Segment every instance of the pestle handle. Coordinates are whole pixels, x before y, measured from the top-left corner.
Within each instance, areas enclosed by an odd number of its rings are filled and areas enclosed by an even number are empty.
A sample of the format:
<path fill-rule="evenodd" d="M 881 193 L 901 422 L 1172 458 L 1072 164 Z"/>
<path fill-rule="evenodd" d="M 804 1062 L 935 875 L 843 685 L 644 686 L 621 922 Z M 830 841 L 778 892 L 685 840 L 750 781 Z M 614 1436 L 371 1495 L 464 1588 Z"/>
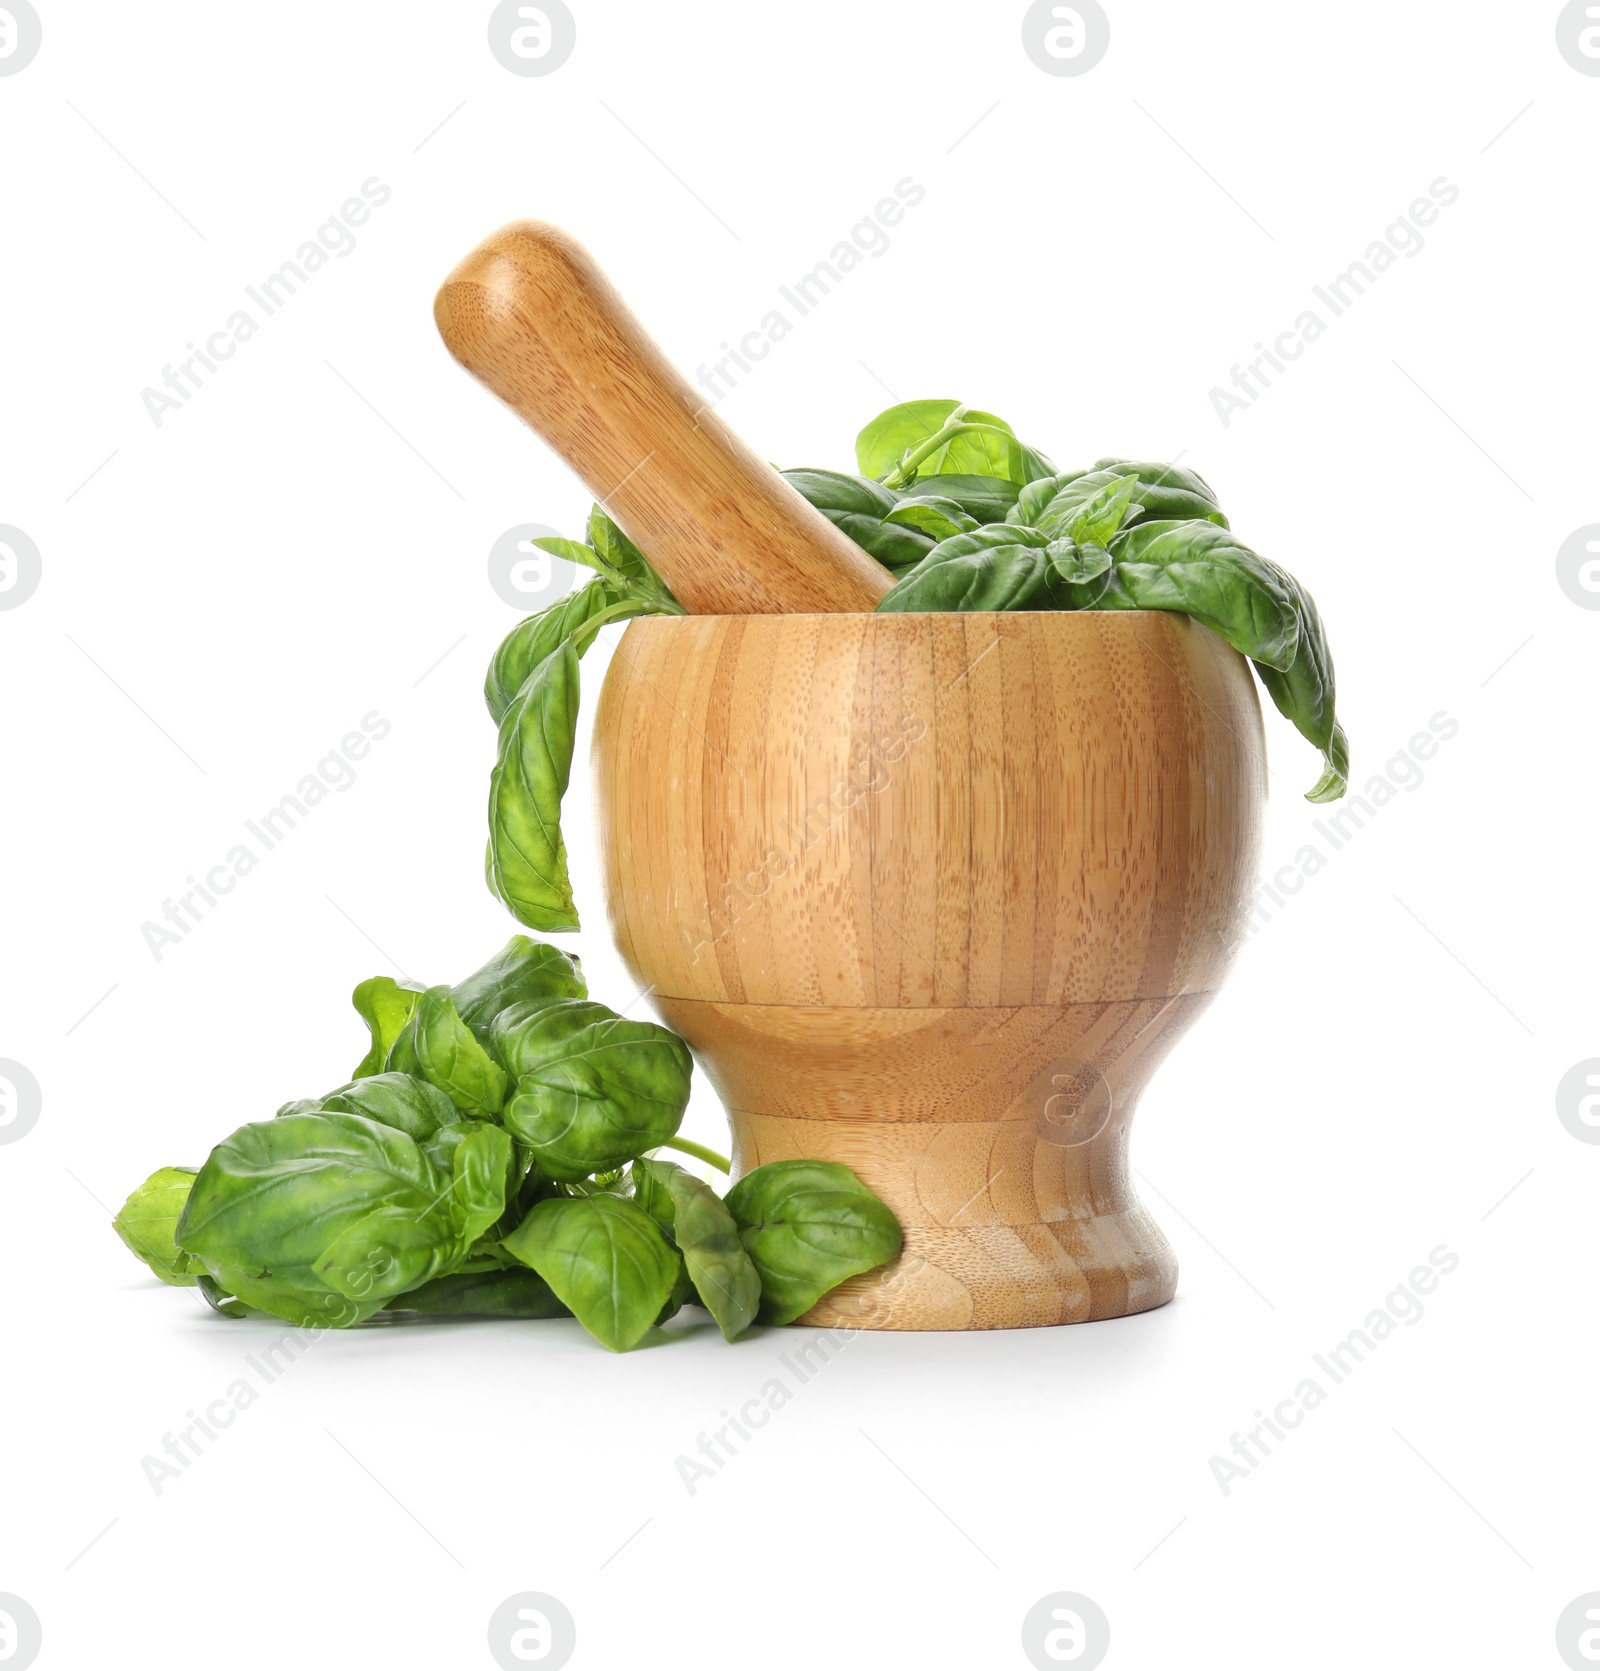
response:
<path fill-rule="evenodd" d="M 525 420 L 574 470 L 624 532 L 642 549 L 688 611 L 699 614 L 871 612 L 894 578 L 820 514 L 733 433 L 666 359 L 581 244 L 554 226 L 527 219 L 504 226 L 467 255 L 448 276 L 435 299 L 435 319 L 450 353 Z"/>

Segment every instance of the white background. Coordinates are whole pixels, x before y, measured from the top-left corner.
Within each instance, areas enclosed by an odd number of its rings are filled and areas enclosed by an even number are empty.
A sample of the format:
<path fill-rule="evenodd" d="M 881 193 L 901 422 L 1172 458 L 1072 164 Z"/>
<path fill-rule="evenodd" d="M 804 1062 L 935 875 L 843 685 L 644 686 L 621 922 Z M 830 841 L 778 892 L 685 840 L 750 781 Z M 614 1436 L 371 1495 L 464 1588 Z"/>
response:
<path fill-rule="evenodd" d="M 579 5 L 573 57 L 548 77 L 513 76 L 486 49 L 487 4 L 114 5 L 42 0 L 44 49 L 0 89 L 4 237 L 0 513 L 43 552 L 38 593 L 0 618 L 6 944 L 0 1046 L 44 1087 L 38 1127 L 0 1152 L 0 1582 L 44 1620 L 43 1666 L 488 1666 L 487 1617 L 513 1591 L 552 1592 L 578 1621 L 575 1665 L 1022 1666 L 1021 1618 L 1047 1592 L 1087 1593 L 1111 1620 L 1109 1667 L 1557 1666 L 1556 1615 L 1596 1588 L 1592 1206 L 1600 1157 L 1557 1121 L 1556 1082 L 1600 1047 L 1594 974 L 1593 613 L 1558 589 L 1556 549 L 1596 508 L 1593 163 L 1600 84 L 1562 61 L 1546 0 L 1344 8 L 1111 0 L 1111 50 L 1087 75 L 1047 76 L 1021 50 L 1021 4 Z M 732 1349 L 699 1326 L 617 1359 L 565 1322 L 387 1328 L 323 1339 L 158 1497 L 140 1460 L 231 1384 L 266 1333 L 145 1278 L 109 1230 L 110 1211 L 157 1164 L 195 1163 L 233 1126 L 342 1080 L 365 1046 L 347 993 L 370 973 L 456 981 L 513 931 L 479 873 L 493 733 L 479 694 L 485 660 L 518 616 L 485 581 L 492 540 L 527 520 L 578 533 L 588 493 L 443 352 L 429 308 L 445 270 L 499 222 L 536 213 L 583 237 L 680 365 L 711 360 L 907 175 L 927 197 L 721 408 L 765 457 L 850 469 L 853 433 L 894 395 L 957 397 L 1000 413 L 1066 468 L 1108 453 L 1182 460 L 1212 480 L 1242 537 L 1301 577 L 1325 615 L 1359 787 L 1442 712 L 1460 733 L 1249 942 L 1224 993 L 1154 1081 L 1136 1125 L 1134 1161 L 1183 1265 L 1177 1301 L 1142 1318 L 1051 1331 L 860 1337 L 693 1498 L 673 1462 L 767 1380 L 795 1334 L 767 1331 Z M 394 728 L 359 771 L 158 963 L 140 930 L 373 709 Z M 359 237 L 158 429 L 139 396 L 374 175 L 393 189 Z M 1442 176 L 1460 199 L 1252 408 L 1222 425 L 1209 395 Z M 1460 1267 L 1270 1458 L 1224 1496 L 1209 1464 L 1441 1244 Z M 1270 713 L 1269 870 L 1317 837 L 1313 752 Z M 591 986 L 619 1007 L 635 991 L 607 942 L 580 780 L 567 815 Z M 721 1112 L 702 1089 L 685 1132 L 718 1142 Z M 590 711 L 606 649 L 584 663 Z"/>

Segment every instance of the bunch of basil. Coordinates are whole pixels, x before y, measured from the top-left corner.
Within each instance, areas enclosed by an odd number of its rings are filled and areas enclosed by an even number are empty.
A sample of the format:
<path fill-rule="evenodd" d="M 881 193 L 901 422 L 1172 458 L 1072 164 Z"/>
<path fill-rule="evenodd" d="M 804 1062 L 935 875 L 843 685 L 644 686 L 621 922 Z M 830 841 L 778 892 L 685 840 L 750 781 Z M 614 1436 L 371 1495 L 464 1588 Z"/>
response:
<path fill-rule="evenodd" d="M 706 1307 L 729 1340 L 755 1322 L 789 1323 L 845 1279 L 896 1257 L 902 1236 L 891 1211 L 844 1166 L 820 1161 L 777 1161 L 748 1172 L 722 1199 L 690 1172 L 650 1152 L 675 1148 L 729 1171 L 728 1161 L 676 1135 L 689 1095 L 692 1061 L 683 1040 L 663 1026 L 624 1018 L 590 998 L 576 957 L 518 935 L 491 962 L 455 987 L 419 988 L 379 976 L 356 987 L 352 1002 L 369 1026 L 372 1044 L 348 1084 L 233 1132 L 198 1170 L 164 1167 L 133 1192 L 114 1222 L 120 1237 L 166 1283 L 196 1287 L 227 1316 L 272 1315 L 300 1326 L 350 1327 L 383 1312 L 533 1318 L 573 1315 L 609 1349 L 625 1351 L 687 1303 Z"/>
<path fill-rule="evenodd" d="M 1335 714 L 1335 672 L 1312 597 L 1291 575 L 1238 541 L 1207 482 L 1177 466 L 1106 457 L 1089 470 L 1058 472 L 1046 456 L 1022 443 L 1003 419 L 945 399 L 892 406 L 867 425 L 855 443 L 860 476 L 807 467 L 781 473 L 822 514 L 897 577 L 878 612 L 1161 609 L 1198 619 L 1250 659 L 1277 708 L 1323 754 L 1324 772 L 1306 798 L 1325 803 L 1346 793 L 1349 748 Z M 579 657 L 603 623 L 641 615 L 685 613 L 644 557 L 597 505 L 590 515 L 587 543 L 545 537 L 537 546 L 596 571 L 587 585 L 515 628 L 493 657 L 485 697 L 500 730 L 489 805 L 488 885 L 520 922 L 548 932 L 578 928 L 559 820 L 576 735 Z"/>

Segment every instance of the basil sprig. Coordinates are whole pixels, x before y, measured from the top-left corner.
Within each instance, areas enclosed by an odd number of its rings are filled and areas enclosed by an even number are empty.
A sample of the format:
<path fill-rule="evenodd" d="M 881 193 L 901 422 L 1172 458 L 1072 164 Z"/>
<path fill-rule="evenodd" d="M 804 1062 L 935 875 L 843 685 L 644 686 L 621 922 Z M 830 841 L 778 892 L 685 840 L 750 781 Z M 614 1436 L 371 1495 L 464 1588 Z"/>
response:
<path fill-rule="evenodd" d="M 134 1191 L 113 1224 L 120 1237 L 163 1283 L 195 1287 L 224 1316 L 272 1315 L 299 1326 L 351 1327 L 383 1312 L 535 1318 L 572 1315 L 610 1350 L 628 1350 L 685 1304 L 704 1306 L 730 1341 L 757 1320 L 791 1321 L 847 1277 L 896 1257 L 901 1233 L 890 1211 L 846 1168 L 809 1162 L 775 1162 L 747 1174 L 725 1198 L 656 1151 L 677 1150 L 729 1170 L 728 1161 L 677 1135 L 688 1102 L 693 1059 L 670 1029 L 618 1015 L 589 997 L 578 960 L 521 934 L 462 983 L 417 990 L 381 976 L 357 986 L 353 999 L 372 1043 L 351 1081 L 235 1130 L 198 1169 L 161 1168 Z"/>
<path fill-rule="evenodd" d="M 874 418 L 857 439 L 859 478 L 830 475 L 825 490 L 829 505 L 843 504 L 854 491 L 857 516 L 831 519 L 874 556 L 895 520 L 910 521 L 933 541 L 915 566 L 896 566 L 897 583 L 878 605 L 879 612 L 1162 609 L 1200 620 L 1251 660 L 1275 706 L 1323 754 L 1324 772 L 1306 798 L 1325 803 L 1346 793 L 1348 744 L 1336 717 L 1334 671 L 1317 609 L 1305 588 L 1281 567 L 1249 549 L 1232 532 L 1211 488 L 1197 473 L 1171 465 L 1107 457 L 1087 471 L 1057 473 L 1039 453 L 1020 444 L 1003 421 L 952 402 L 920 401 L 894 407 Z M 821 472 L 788 472 L 790 481 L 815 504 Z M 953 501 L 974 525 L 943 525 L 931 507 Z M 1001 497 L 984 504 L 971 485 L 984 477 L 1003 487 Z M 864 507 L 894 501 L 873 524 Z"/>

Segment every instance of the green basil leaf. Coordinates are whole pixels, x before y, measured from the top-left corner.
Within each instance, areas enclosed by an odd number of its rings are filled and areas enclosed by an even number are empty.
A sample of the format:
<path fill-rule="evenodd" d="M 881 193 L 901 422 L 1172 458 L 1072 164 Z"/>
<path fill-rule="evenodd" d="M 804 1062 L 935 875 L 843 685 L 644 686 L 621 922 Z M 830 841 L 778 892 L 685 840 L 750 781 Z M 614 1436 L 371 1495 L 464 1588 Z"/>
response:
<path fill-rule="evenodd" d="M 847 1167 L 833 1162 L 797 1160 L 767 1163 L 745 1175 L 727 1194 L 724 1204 L 739 1227 L 741 1239 L 760 1276 L 763 1321 L 781 1324 L 793 1321 L 848 1277 L 870 1270 L 898 1256 L 902 1245 L 901 1228 L 887 1206 Z"/>
<path fill-rule="evenodd" d="M 862 473 L 896 488 L 946 475 L 990 476 L 1023 483 L 1054 473 L 1054 467 L 1042 455 L 1023 445 L 1002 418 L 950 401 L 919 401 L 900 404 L 879 415 L 857 437 L 857 457 Z"/>
<path fill-rule="evenodd" d="M 544 1176 L 570 1183 L 596 1172 L 619 1167 L 675 1135 L 689 1099 L 692 1059 L 681 1037 L 654 1023 L 624 1019 L 599 1003 L 579 1000 L 536 1001 L 502 1012 L 491 1028 L 492 1047 L 516 1079 L 516 1089 L 502 1113 L 506 1128 L 529 1149 Z"/>
<path fill-rule="evenodd" d="M 683 609 L 642 552 L 598 504 L 592 506 L 588 524 L 589 541 L 604 563 L 620 576 L 627 596 L 640 602 L 649 613 L 684 613 Z"/>
<path fill-rule="evenodd" d="M 831 520 L 851 516 L 881 522 L 895 509 L 899 497 L 873 479 L 830 470 L 807 467 L 780 471 L 781 475 L 814 507 Z"/>
<path fill-rule="evenodd" d="M 880 413 L 859 432 L 855 443 L 858 468 L 863 476 L 880 481 L 896 467 L 905 455 L 941 432 L 952 415 L 964 409 L 960 402 L 952 400 L 924 400 L 898 404 Z M 986 470 L 974 474 L 993 474 Z"/>
<path fill-rule="evenodd" d="M 488 1046 L 491 1022 L 498 1013 L 523 1000 L 543 998 L 585 998 L 588 991 L 578 956 L 522 935 L 516 935 L 486 964 L 452 989 L 451 998 L 459 1015 L 483 1045 Z"/>
<path fill-rule="evenodd" d="M 352 1081 L 310 1104 L 292 1104 L 277 1116 L 282 1119 L 286 1112 L 324 1112 L 358 1114 L 406 1134 L 419 1144 L 434 1136 L 441 1128 L 458 1118 L 455 1106 L 442 1090 L 410 1073 L 382 1072 Z"/>
<path fill-rule="evenodd" d="M 636 1199 L 682 1254 L 692 1288 L 730 1342 L 753 1323 L 761 1301 L 761 1281 L 754 1264 L 742 1245 L 739 1229 L 722 1200 L 705 1183 L 672 1162 L 640 1158 L 631 1167 Z"/>
<path fill-rule="evenodd" d="M 879 562 L 898 572 L 922 559 L 932 547 L 933 541 L 914 527 L 901 526 L 888 521 L 896 506 L 896 497 L 877 482 L 825 470 L 805 469 L 782 472 L 784 478 L 833 524 Z"/>
<path fill-rule="evenodd" d="M 1047 550 L 1050 538 L 1035 528 L 1000 523 L 955 536 L 940 543 L 917 567 L 898 580 L 877 606 L 877 612 L 1048 610 L 1057 606 L 1052 591 L 1052 569 Z"/>
<path fill-rule="evenodd" d="M 312 1271 L 335 1292 L 356 1303 L 376 1302 L 379 1310 L 389 1299 L 447 1272 L 461 1261 L 467 1249 L 453 1234 L 449 1214 L 433 1211 L 419 1215 L 409 1207 L 380 1207 L 344 1229 L 313 1262 Z"/>
<path fill-rule="evenodd" d="M 244 1126 L 212 1151 L 191 1190 L 176 1232 L 179 1247 L 203 1260 L 209 1273 L 239 1300 L 295 1323 L 347 1325 L 368 1316 L 397 1291 L 443 1272 L 466 1255 L 444 1204 L 451 1180 L 426 1159 L 411 1137 L 357 1114 L 301 1114 Z M 351 1233 L 370 1218 L 378 1221 L 360 1237 Z"/>
<path fill-rule="evenodd" d="M 1004 522 L 1027 488 L 1021 484 L 1000 478 L 943 474 L 923 486 L 913 497 L 937 496 L 941 501 L 951 501 L 980 525 Z"/>
<path fill-rule="evenodd" d="M 1071 539 L 1083 546 L 1105 547 L 1126 522 L 1143 508 L 1133 503 L 1133 495 L 1139 484 L 1133 476 L 1115 476 L 1082 504 L 1066 530 Z"/>
<path fill-rule="evenodd" d="M 1290 582 L 1283 570 L 1246 548 L 1230 532 L 1208 521 L 1147 523 L 1123 532 L 1112 543 L 1117 578 L 1133 608 L 1174 611 L 1199 619 L 1250 659 L 1284 671 L 1294 662 L 1299 642 L 1299 618 Z M 1120 607 L 1104 601 L 1098 607 Z"/>
<path fill-rule="evenodd" d="M 1300 625 L 1298 648 L 1294 660 L 1285 671 L 1257 661 L 1255 670 L 1278 709 L 1324 755 L 1324 772 L 1306 798 L 1318 804 L 1336 800 L 1346 792 L 1349 766 L 1347 738 L 1335 715 L 1335 675 L 1319 614 L 1308 592 L 1293 577 L 1280 571 L 1281 577 L 1294 602 Z"/>
<path fill-rule="evenodd" d="M 497 648 L 486 677 L 484 697 L 491 715 L 498 726 L 531 673 L 569 638 L 602 613 L 617 606 L 619 599 L 601 583 L 595 580 L 518 624 Z M 642 603 L 629 614 L 647 613 Z M 592 639 L 584 637 L 579 655 Z M 614 619 L 628 618 L 620 613 Z"/>
<path fill-rule="evenodd" d="M 436 1278 L 391 1300 L 385 1309 L 391 1312 L 410 1312 L 433 1316 L 478 1316 L 527 1319 L 545 1319 L 572 1315 L 545 1281 L 526 1266 L 507 1270 L 455 1274 Z"/>
<path fill-rule="evenodd" d="M 166 1167 L 154 1172 L 131 1193 L 113 1221 L 113 1228 L 124 1243 L 162 1282 L 175 1286 L 195 1286 L 198 1266 L 174 1241 L 174 1232 L 197 1175 L 195 1169 Z"/>
<path fill-rule="evenodd" d="M 414 1013 L 423 989 L 414 983 L 398 983 L 388 976 L 379 976 L 360 983 L 352 993 L 352 1004 L 369 1028 L 371 1038 L 370 1049 L 351 1075 L 353 1079 L 381 1073 L 395 1039 Z"/>
<path fill-rule="evenodd" d="M 1052 539 L 1046 549 L 1052 571 L 1065 583 L 1077 585 L 1092 581 L 1110 569 L 1113 559 L 1108 551 L 1094 544 L 1079 545 L 1071 538 Z"/>
<path fill-rule="evenodd" d="M 632 1202 L 610 1194 L 580 1198 L 547 1200 L 537 1204 L 502 1244 L 509 1253 L 536 1272 L 594 1337 L 612 1351 L 625 1351 L 636 1345 L 662 1312 L 675 1290 L 681 1261 L 650 1217 Z"/>
<path fill-rule="evenodd" d="M 1197 473 L 1168 464 L 1106 457 L 1095 462 L 1094 473 L 1114 472 L 1119 475 L 1136 477 L 1139 484 L 1134 496 L 1142 509 L 1129 517 L 1125 525 L 1130 527 L 1147 522 L 1170 520 L 1208 520 L 1226 529 L 1229 524 L 1212 489 Z"/>
<path fill-rule="evenodd" d="M 440 985 L 426 990 L 413 1017 L 397 1038 L 389 1054 L 389 1069 L 421 1077 L 444 1092 L 456 1109 L 480 1116 L 499 1112 L 510 1084 L 501 1065 L 492 1058 L 459 1016 L 447 987 Z"/>
<path fill-rule="evenodd" d="M 455 1145 L 452 1154 L 449 1208 L 456 1231 L 469 1248 L 502 1218 L 514 1177 L 515 1156 L 511 1138 L 498 1126 L 480 1121 Z"/>
<path fill-rule="evenodd" d="M 936 543 L 957 534 L 972 531 L 980 525 L 977 519 L 967 514 L 955 500 L 936 495 L 918 495 L 903 498 L 884 520 L 890 524 L 904 524 L 916 529 Z"/>
<path fill-rule="evenodd" d="M 527 542 L 549 554 L 595 571 L 605 580 L 616 580 L 616 571 L 587 543 L 556 536 L 543 536 Z"/>
<path fill-rule="evenodd" d="M 573 930 L 579 926 L 560 827 L 560 808 L 570 775 L 579 703 L 578 657 L 568 638 L 530 674 L 500 722 L 497 761 L 490 778 L 487 878 L 490 889 L 524 925 L 546 931 Z"/>

